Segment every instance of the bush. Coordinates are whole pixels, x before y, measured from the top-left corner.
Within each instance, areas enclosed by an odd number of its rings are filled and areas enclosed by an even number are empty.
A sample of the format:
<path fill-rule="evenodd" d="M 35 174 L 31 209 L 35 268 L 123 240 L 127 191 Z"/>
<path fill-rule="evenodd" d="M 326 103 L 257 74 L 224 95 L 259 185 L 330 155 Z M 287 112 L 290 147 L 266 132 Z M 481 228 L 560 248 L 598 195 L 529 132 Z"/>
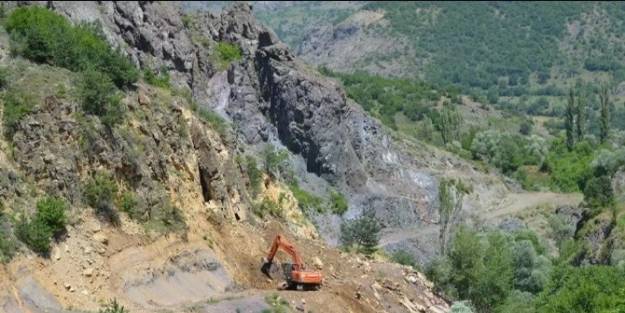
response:
<path fill-rule="evenodd" d="M 4 203 L 0 202 L 0 263 L 4 263 L 10 261 L 14 254 L 16 250 L 16 245 L 14 241 L 10 236 L 8 229 L 8 224 L 4 215 L 3 210 L 3 204 Z"/>
<path fill-rule="evenodd" d="M 16 228 L 16 236 L 34 251 L 46 256 L 49 252 L 51 239 L 56 236 L 65 229 L 66 219 L 65 212 L 67 209 L 67 205 L 65 201 L 59 198 L 50 197 L 46 197 L 37 202 L 37 212 L 33 218 L 29 221 L 24 218 L 19 222 Z"/>
<path fill-rule="evenodd" d="M 113 204 L 113 201 L 118 190 L 117 184 L 110 174 L 102 172 L 97 172 L 94 176 L 87 181 L 83 191 L 84 198 L 88 205 L 95 209 L 97 215 L 106 219 L 114 224 L 118 223 L 119 218 Z"/>
<path fill-rule="evenodd" d="M 240 47 L 234 44 L 229 43 L 225 42 L 221 42 L 217 44 L 216 51 L 218 60 L 217 61 L 219 68 L 223 70 L 227 68 L 232 62 L 240 60 L 242 57 L 242 52 Z"/>
<path fill-rule="evenodd" d="M 518 168 L 523 163 L 523 150 L 524 142 L 516 136 L 506 133 L 502 133 L 492 130 L 477 133 L 471 146 L 471 151 L 476 159 L 483 160 L 502 170 L 504 173 L 509 174 Z"/>
<path fill-rule="evenodd" d="M 150 69 L 145 69 L 143 73 L 143 78 L 144 76 L 145 81 L 154 86 L 169 89 L 171 86 L 169 73 L 164 69 L 159 70 L 161 71 L 156 72 Z"/>
<path fill-rule="evenodd" d="M 3 119 L 4 129 L 5 130 L 4 134 L 7 139 L 11 139 L 13 135 L 17 130 L 18 124 L 22 119 L 33 111 L 34 107 L 34 101 L 28 96 L 13 90 L 8 90 L 4 95 L 2 101 L 4 105 Z"/>
<path fill-rule="evenodd" d="M 256 196 L 260 192 L 260 188 L 262 183 L 262 171 L 258 168 L 257 163 L 255 158 L 251 156 L 246 156 L 245 158 L 246 170 L 248 177 L 250 181 L 250 186 L 252 190 L 253 195 Z"/>
<path fill-rule="evenodd" d="M 537 312 L 542 313 L 557 312 L 585 313 L 590 312 L 625 312 L 625 306 L 625 273 L 621 270 L 613 267 L 605 266 L 595 266 L 577 267 L 566 266 L 556 269 L 547 287 L 537 298 Z"/>
<path fill-rule="evenodd" d="M 391 260 L 396 263 L 407 266 L 416 267 L 417 264 L 413 255 L 405 251 L 401 250 L 396 250 L 391 256 Z"/>
<path fill-rule="evenodd" d="M 451 307 L 451 313 L 473 313 L 473 311 L 471 307 L 462 302 L 454 302 Z"/>
<path fill-rule="evenodd" d="M 342 223 L 340 229 L 341 230 L 340 239 L 342 245 L 347 248 L 355 248 L 360 252 L 366 254 L 372 254 L 376 250 L 379 240 L 379 234 L 381 230 L 381 227 L 377 219 L 373 210 L 367 210 L 359 217 L 352 220 L 347 220 Z"/>
<path fill-rule="evenodd" d="M 130 312 L 126 310 L 123 306 L 118 303 L 116 299 L 112 299 L 114 300 L 111 300 L 102 307 L 98 312 L 99 313 L 127 313 Z"/>
<path fill-rule="evenodd" d="M 0 89 L 3 89 L 7 87 L 9 83 L 9 74 L 10 76 L 9 70 L 5 67 L 0 67 Z"/>
<path fill-rule="evenodd" d="M 606 175 L 602 175 L 598 177 L 593 177 L 586 181 L 585 186 L 583 190 L 584 198 L 585 202 L 592 208 L 596 209 L 610 207 L 614 202 L 614 193 L 612 187 L 612 183 L 610 177 Z"/>
<path fill-rule="evenodd" d="M 313 210 L 319 213 L 325 213 L 325 208 L 323 205 L 323 201 L 321 198 L 314 195 L 302 189 L 297 183 L 294 183 L 289 186 L 291 191 L 293 195 L 296 199 L 298 203 L 299 208 L 305 213 Z"/>
<path fill-rule="evenodd" d="M 290 175 L 291 168 L 288 162 L 289 154 L 286 149 L 276 150 L 272 144 L 267 144 L 262 153 L 263 157 L 265 171 L 273 178 L 280 179 L 284 179 L 284 176 Z"/>
<path fill-rule="evenodd" d="M 82 105 L 83 110 L 87 113 L 100 117 L 102 121 L 105 125 L 111 126 L 122 121 L 124 112 L 124 109 L 117 94 L 117 90 L 111 79 L 97 70 L 89 69 L 82 73 L 82 78 L 78 85 L 78 90 Z"/>
<path fill-rule="evenodd" d="M 275 217 L 283 217 L 283 211 L 279 204 L 266 197 L 258 204 L 254 207 L 253 212 L 258 216 L 262 218 L 268 214 Z"/>
<path fill-rule="evenodd" d="M 53 197 L 46 197 L 37 202 L 37 212 L 36 219 L 41 221 L 50 229 L 53 235 L 56 235 L 64 229 L 67 222 L 67 219 L 65 213 L 68 206 L 64 199 Z"/>
<path fill-rule="evenodd" d="M 339 215 L 343 215 L 348 209 L 348 205 L 347 201 L 345 197 L 342 193 L 335 191 L 331 191 L 330 194 L 330 206 L 333 213 Z"/>
<path fill-rule="evenodd" d="M 6 20 L 5 27 L 10 35 L 13 50 L 24 57 L 39 63 L 44 63 L 67 68 L 73 71 L 83 71 L 92 67 L 105 74 L 119 87 L 127 86 L 134 82 L 138 79 L 138 72 L 132 63 L 118 51 L 112 49 L 105 39 L 99 27 L 94 24 L 82 24 L 74 27 L 66 18 L 50 10 L 37 6 L 28 6 L 16 8 Z"/>
<path fill-rule="evenodd" d="M 220 116 L 216 113 L 211 110 L 205 109 L 200 107 L 197 112 L 199 116 L 202 120 L 206 122 L 222 136 L 226 134 L 227 124 L 225 120 Z"/>
<path fill-rule="evenodd" d="M 128 216 L 134 219 L 139 219 L 141 214 L 137 208 L 139 203 L 134 192 L 124 192 L 119 202 L 119 208 L 124 212 L 128 214 Z"/>

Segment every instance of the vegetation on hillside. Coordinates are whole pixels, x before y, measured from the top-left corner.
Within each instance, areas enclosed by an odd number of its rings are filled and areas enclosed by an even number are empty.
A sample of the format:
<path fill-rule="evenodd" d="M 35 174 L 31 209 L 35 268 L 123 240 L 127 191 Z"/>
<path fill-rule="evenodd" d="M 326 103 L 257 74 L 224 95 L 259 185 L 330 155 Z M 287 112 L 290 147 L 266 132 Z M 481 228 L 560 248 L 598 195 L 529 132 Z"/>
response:
<path fill-rule="evenodd" d="M 11 37 L 12 50 L 17 54 L 36 62 L 50 64 L 79 72 L 89 69 L 95 69 L 107 76 L 119 87 L 128 86 L 137 80 L 138 72 L 135 66 L 119 51 L 113 49 L 104 38 L 98 24 L 82 24 L 74 26 L 65 18 L 45 8 L 34 6 L 16 8 L 12 11 L 4 24 Z"/>

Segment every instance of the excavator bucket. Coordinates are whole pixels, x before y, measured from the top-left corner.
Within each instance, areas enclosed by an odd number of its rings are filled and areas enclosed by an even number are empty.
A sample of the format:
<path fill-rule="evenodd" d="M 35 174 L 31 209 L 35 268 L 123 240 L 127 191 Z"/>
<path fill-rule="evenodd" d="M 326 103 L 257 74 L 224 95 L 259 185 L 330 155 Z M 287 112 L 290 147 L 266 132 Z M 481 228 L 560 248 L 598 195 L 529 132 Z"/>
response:
<path fill-rule="evenodd" d="M 273 279 L 272 276 L 272 272 L 274 272 L 273 267 L 274 267 L 274 263 L 273 262 L 269 262 L 266 258 L 262 258 L 262 261 L 261 272 L 265 274 L 268 278 Z"/>

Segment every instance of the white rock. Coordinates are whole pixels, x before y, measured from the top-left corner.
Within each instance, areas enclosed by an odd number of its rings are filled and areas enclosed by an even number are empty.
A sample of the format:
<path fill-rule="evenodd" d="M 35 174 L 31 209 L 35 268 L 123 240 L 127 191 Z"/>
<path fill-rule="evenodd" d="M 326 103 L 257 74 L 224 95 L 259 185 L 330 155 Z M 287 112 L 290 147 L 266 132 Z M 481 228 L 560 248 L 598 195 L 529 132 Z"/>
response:
<path fill-rule="evenodd" d="M 88 268 L 83 271 L 83 275 L 87 277 L 91 277 L 93 275 L 94 271 L 94 269 L 92 268 Z"/>
<path fill-rule="evenodd" d="M 53 259 L 58 261 L 59 260 L 61 259 L 61 252 L 59 248 L 55 248 L 57 249 L 54 249 L 53 255 Z"/>
<path fill-rule="evenodd" d="M 323 269 L 324 264 L 323 263 L 318 257 L 314 257 L 312 260 L 313 266 L 318 269 L 320 270 Z"/>
<path fill-rule="evenodd" d="M 108 243 L 108 239 L 106 235 L 100 232 L 99 232 L 95 234 L 94 233 L 93 239 L 98 242 L 107 245 Z"/>

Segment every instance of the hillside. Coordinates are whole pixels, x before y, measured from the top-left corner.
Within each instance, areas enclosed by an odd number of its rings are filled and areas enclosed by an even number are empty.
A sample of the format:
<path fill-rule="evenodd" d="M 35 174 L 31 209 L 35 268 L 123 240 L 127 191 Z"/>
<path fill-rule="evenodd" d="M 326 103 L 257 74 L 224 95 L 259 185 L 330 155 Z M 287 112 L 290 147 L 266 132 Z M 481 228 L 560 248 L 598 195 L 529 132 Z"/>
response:
<path fill-rule="evenodd" d="M 598 70 L 578 57 L 583 82 L 572 76 L 561 80 L 560 51 L 574 58 L 593 50 L 583 43 L 597 36 L 587 34 L 551 50 L 563 21 L 576 25 L 576 15 L 612 37 L 605 41 L 619 45 L 613 21 L 599 27 L 589 8 L 601 16 L 617 16 L 619 5 L 555 3 L 534 11 L 528 3 L 471 4 L 259 2 L 254 3 L 86 2 L 52 1 L 45 2 L 2 2 L 0 20 L 0 311 L 32 313 L 223 312 L 480 312 L 620 312 L 625 310 L 623 277 L 625 269 L 625 125 L 618 119 L 625 114 L 615 68 Z M 260 272 L 261 261 L 278 233 L 299 249 L 306 269 L 324 272 L 322 286 L 293 283 L 293 291 L 279 288 L 281 280 L 297 280 L 289 253 L 278 253 L 272 280 Z M 525 29 L 514 42 L 506 42 L 490 25 L 506 30 Z M 323 46 L 334 52 L 312 61 L 302 51 Z M 538 87 L 532 78 L 545 69 L 550 70 L 549 86 Z M 332 65 L 338 55 L 357 61 L 342 68 Z M 479 68 L 481 77 L 465 80 L 467 68 Z M 460 33 L 476 42 L 460 42 L 445 35 Z M 455 67 L 432 67 L 446 57 Z M 368 53 L 384 53 L 385 67 Z M 413 12 L 424 18 L 423 24 L 412 24 Z M 276 33 L 256 19 L 255 15 L 276 27 Z M 417 68 L 419 75 L 392 74 Z M 300 41 L 299 57 L 289 46 Z M 461 75 L 455 83 L 445 75 Z M 456 53 L 435 51 L 454 47 Z"/>
<path fill-rule="evenodd" d="M 560 2 L 535 4 L 500 2 L 478 3 L 438 3 L 422 2 L 396 4 L 379 2 L 327 3 L 320 5 L 305 2 L 266 7 L 261 3 L 257 4 L 259 19 L 271 27 L 307 61 L 341 71 L 351 71 L 357 68 L 384 75 L 408 78 L 420 78 L 438 84 L 452 84 L 463 88 L 488 90 L 493 87 L 501 94 L 518 92 L 519 88 L 534 90 L 549 86 L 560 87 L 578 79 L 598 78 L 608 73 L 617 81 L 623 81 L 623 39 L 619 37 L 625 7 L 617 3 L 574 3 Z"/>

